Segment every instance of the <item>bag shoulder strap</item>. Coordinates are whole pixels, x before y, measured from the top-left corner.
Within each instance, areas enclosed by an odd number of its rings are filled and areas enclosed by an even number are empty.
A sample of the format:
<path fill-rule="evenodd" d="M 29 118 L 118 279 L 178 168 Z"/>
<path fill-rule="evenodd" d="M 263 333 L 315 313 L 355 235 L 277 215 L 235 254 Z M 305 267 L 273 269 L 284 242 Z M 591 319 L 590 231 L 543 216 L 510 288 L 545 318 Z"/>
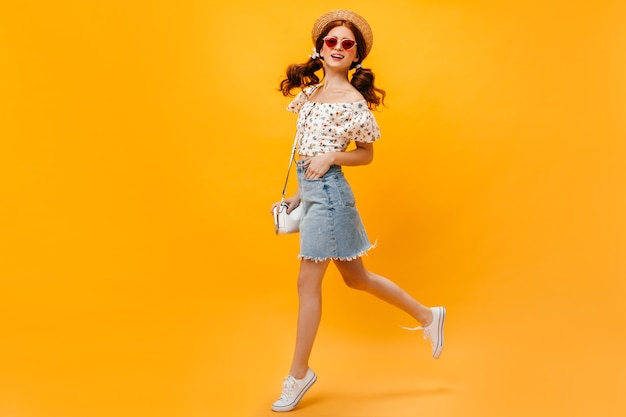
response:
<path fill-rule="evenodd" d="M 284 201 L 287 187 L 290 173 L 291 169 L 295 156 L 295 152 L 297 145 L 298 136 L 296 132 L 293 144 L 289 161 L 289 163 L 287 171 L 286 178 L 282 193 L 281 203 Z"/>

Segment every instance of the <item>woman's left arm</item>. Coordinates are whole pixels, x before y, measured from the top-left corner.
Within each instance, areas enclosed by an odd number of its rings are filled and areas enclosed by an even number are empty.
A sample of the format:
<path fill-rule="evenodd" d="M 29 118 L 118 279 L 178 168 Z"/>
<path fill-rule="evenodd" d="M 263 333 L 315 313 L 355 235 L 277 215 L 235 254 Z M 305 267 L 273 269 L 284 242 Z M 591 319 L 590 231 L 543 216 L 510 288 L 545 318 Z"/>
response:
<path fill-rule="evenodd" d="M 344 152 L 330 152 L 318 155 L 307 160 L 303 165 L 308 167 L 304 178 L 311 179 L 321 178 L 327 172 L 331 165 L 357 166 L 362 165 L 366 165 L 372 162 L 373 158 L 373 143 L 355 142 L 356 149 Z"/>

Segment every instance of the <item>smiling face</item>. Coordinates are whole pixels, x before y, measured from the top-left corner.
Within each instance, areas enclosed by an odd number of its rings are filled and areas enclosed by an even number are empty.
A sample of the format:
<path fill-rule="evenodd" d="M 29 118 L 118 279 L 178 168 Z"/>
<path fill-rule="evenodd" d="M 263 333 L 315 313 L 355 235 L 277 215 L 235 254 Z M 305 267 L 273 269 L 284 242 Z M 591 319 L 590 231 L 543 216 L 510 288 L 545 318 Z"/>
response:
<path fill-rule="evenodd" d="M 325 63 L 329 68 L 342 69 L 348 70 L 353 62 L 358 62 L 358 48 L 355 46 L 347 50 L 344 47 L 344 40 L 356 41 L 354 34 L 350 29 L 345 26 L 336 26 L 328 32 L 328 34 L 324 37 L 333 38 L 330 43 L 335 45 L 331 47 L 324 41 L 320 54 L 323 58 Z M 334 38 L 338 41 L 333 42 Z"/>

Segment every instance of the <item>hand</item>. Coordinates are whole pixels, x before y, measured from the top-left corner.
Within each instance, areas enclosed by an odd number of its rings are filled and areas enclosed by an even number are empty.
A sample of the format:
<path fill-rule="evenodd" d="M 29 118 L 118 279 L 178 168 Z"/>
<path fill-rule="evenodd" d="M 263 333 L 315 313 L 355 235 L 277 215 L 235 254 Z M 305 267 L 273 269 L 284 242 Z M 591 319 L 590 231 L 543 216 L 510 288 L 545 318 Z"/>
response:
<path fill-rule="evenodd" d="M 326 153 L 324 154 L 320 154 L 310 158 L 305 161 L 302 166 L 307 168 L 305 174 L 305 178 L 310 180 L 314 179 L 318 179 L 322 177 L 329 169 L 332 164 L 332 153 Z"/>
<path fill-rule="evenodd" d="M 287 214 L 288 214 L 300 205 L 300 200 L 299 196 L 293 196 L 289 198 L 287 198 L 282 202 L 287 205 Z M 281 204 L 281 202 L 277 202 L 272 205 L 271 212 L 272 216 L 273 215 L 275 210 L 277 210 Z"/>

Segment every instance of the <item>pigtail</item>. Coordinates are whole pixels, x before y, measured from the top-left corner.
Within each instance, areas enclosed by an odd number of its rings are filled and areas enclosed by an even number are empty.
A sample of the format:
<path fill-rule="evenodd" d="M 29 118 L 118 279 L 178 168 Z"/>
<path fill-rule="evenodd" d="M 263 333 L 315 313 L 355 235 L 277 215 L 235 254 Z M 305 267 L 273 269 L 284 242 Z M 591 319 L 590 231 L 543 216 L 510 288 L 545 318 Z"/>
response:
<path fill-rule="evenodd" d="M 351 83 L 363 96 L 367 102 L 370 109 L 376 109 L 380 104 L 384 105 L 384 100 L 386 96 L 386 92 L 382 89 L 378 88 L 374 85 L 375 76 L 371 69 L 362 67 L 361 64 L 355 64 L 356 69 L 351 79 Z"/>
<path fill-rule="evenodd" d="M 293 96 L 292 90 L 299 88 L 302 88 L 319 84 L 320 80 L 316 72 L 320 70 L 323 66 L 318 56 L 313 55 L 305 64 L 293 64 L 289 65 L 286 71 L 286 78 L 283 79 L 280 84 L 280 90 L 284 96 Z"/>

